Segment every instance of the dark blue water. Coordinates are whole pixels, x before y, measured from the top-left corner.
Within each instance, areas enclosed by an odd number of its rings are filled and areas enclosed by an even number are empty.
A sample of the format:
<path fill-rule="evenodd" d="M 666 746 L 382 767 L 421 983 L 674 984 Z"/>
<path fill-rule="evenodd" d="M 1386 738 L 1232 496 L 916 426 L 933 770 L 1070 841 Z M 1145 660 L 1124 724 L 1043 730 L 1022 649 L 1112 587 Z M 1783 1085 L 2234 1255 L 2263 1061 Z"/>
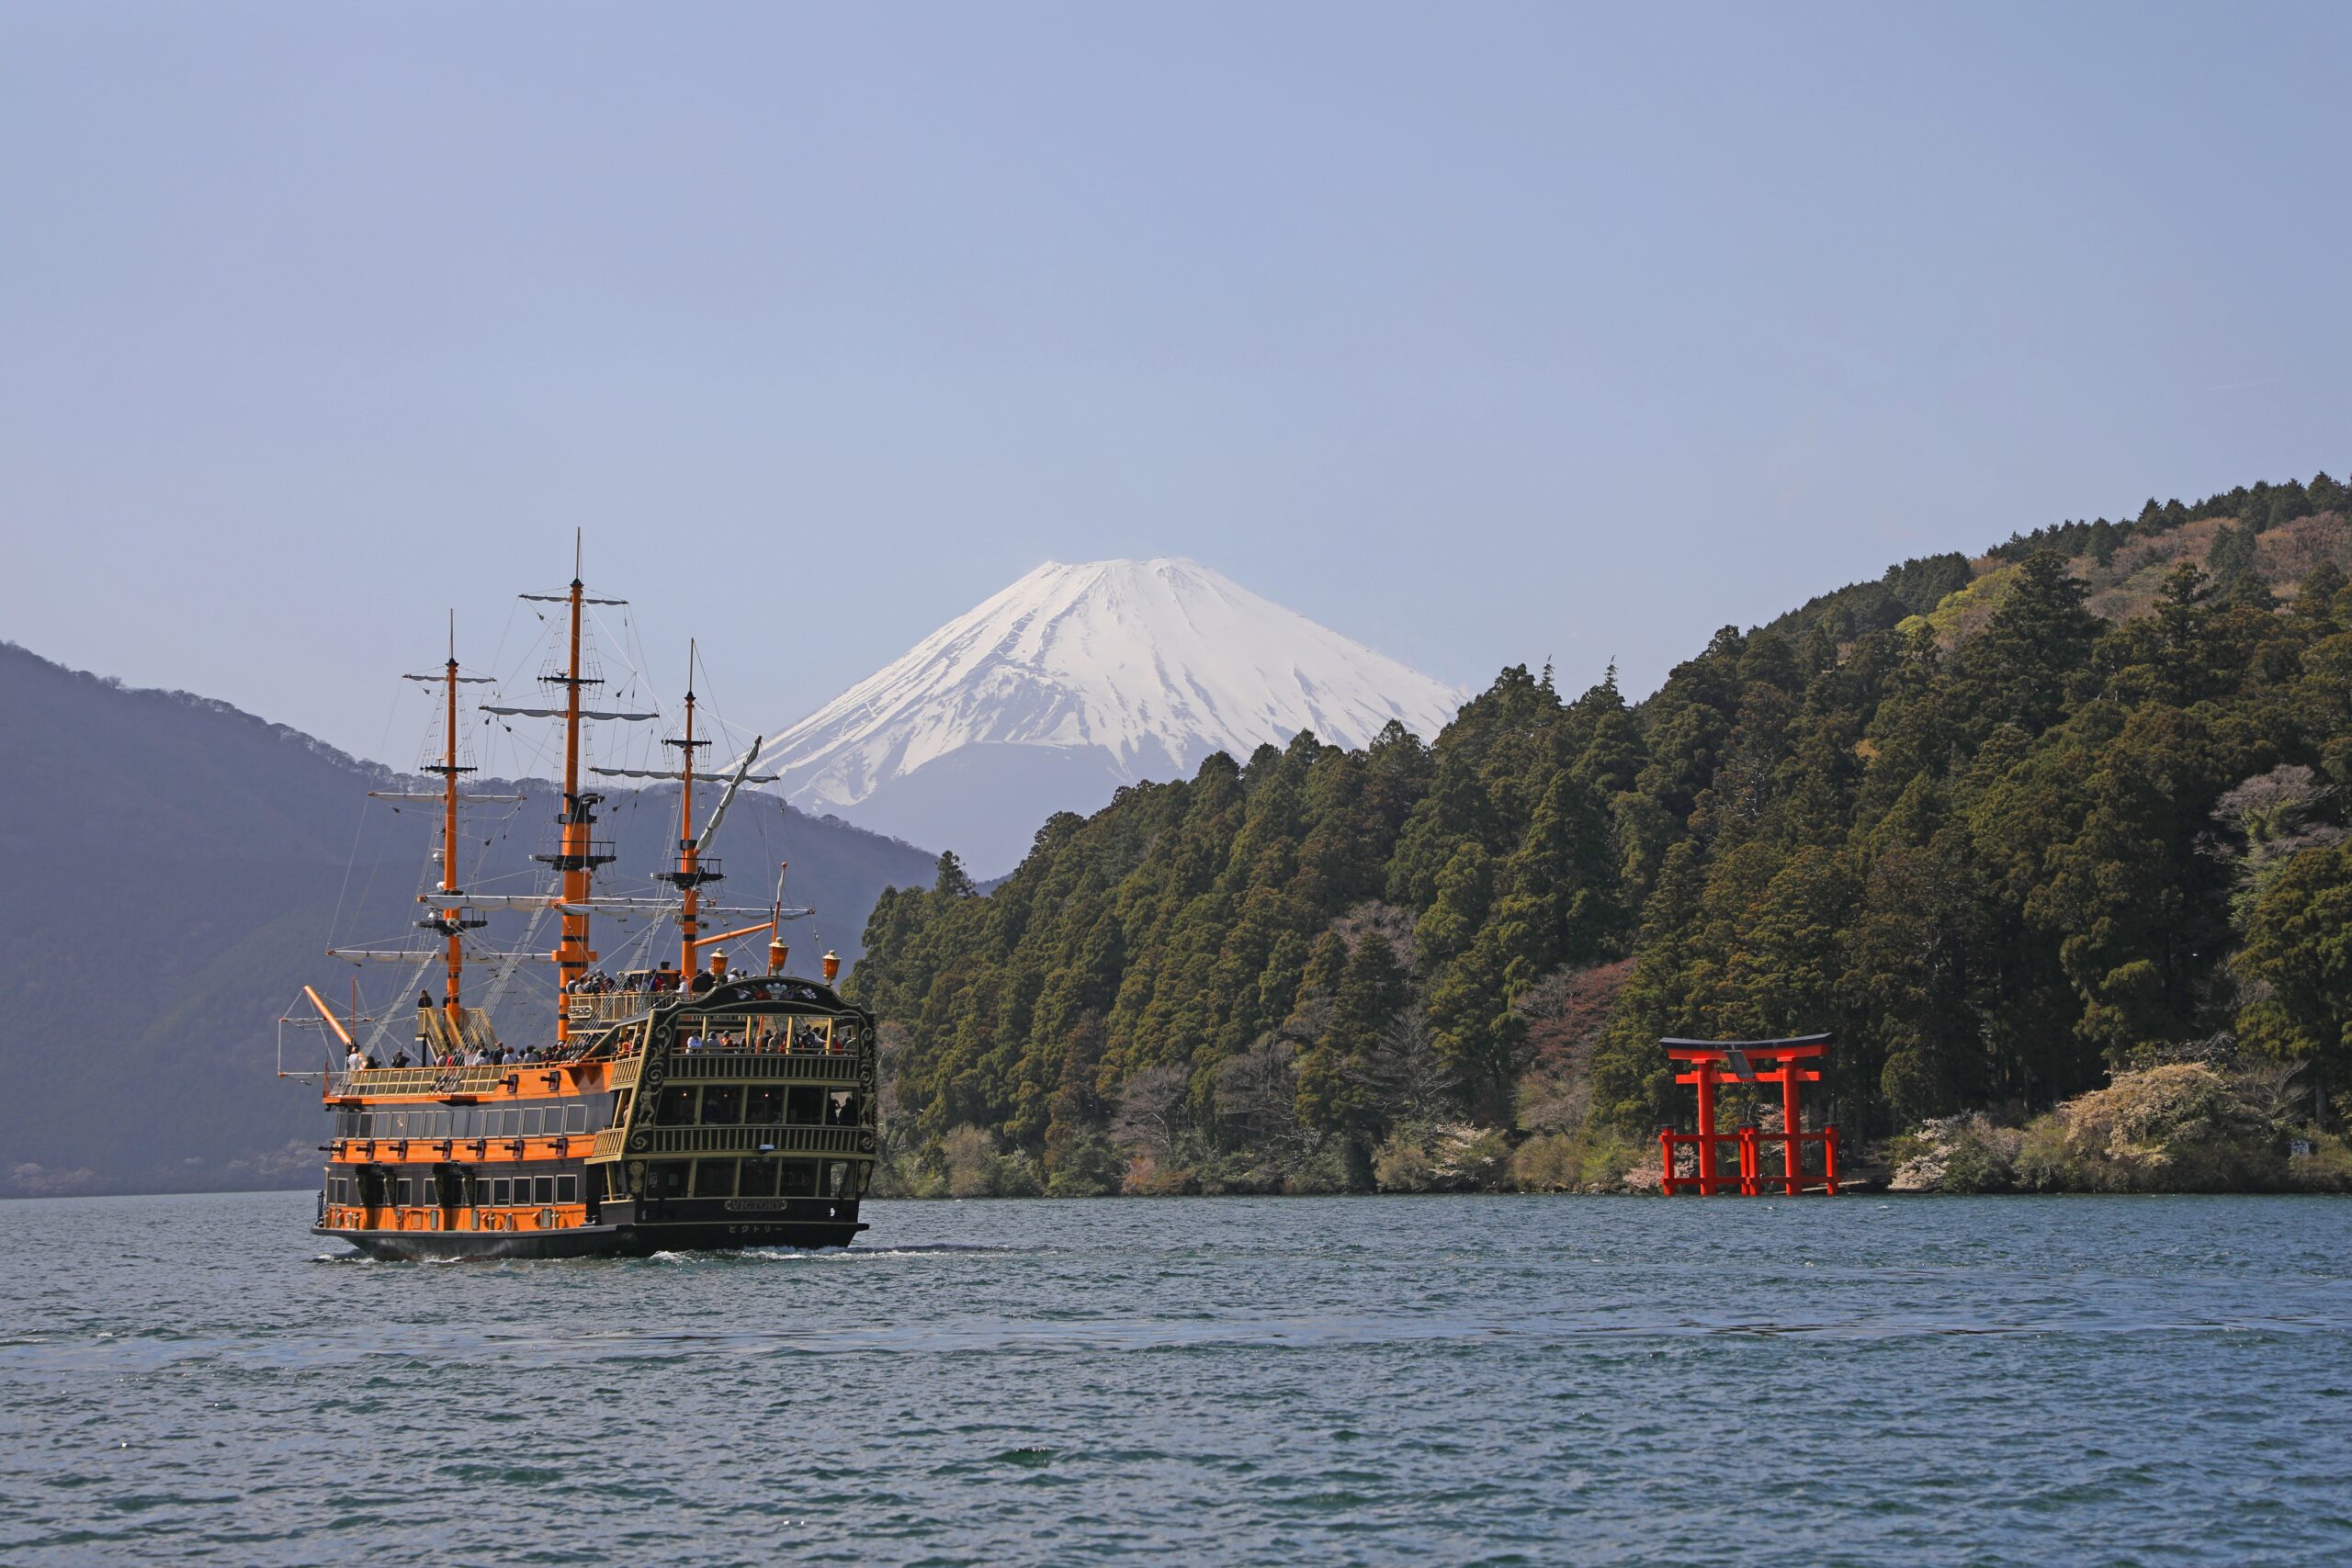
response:
<path fill-rule="evenodd" d="M 701 1256 L 628 1262 L 403 1265 L 364 1261 L 307 1236 L 308 1195 L 0 1202 L 0 1562 L 2344 1562 L 2352 1559 L 2352 1203 L 2317 1199 L 1668 1201 L 1558 1198 L 871 1203 L 869 1241 L 848 1254 Z"/>

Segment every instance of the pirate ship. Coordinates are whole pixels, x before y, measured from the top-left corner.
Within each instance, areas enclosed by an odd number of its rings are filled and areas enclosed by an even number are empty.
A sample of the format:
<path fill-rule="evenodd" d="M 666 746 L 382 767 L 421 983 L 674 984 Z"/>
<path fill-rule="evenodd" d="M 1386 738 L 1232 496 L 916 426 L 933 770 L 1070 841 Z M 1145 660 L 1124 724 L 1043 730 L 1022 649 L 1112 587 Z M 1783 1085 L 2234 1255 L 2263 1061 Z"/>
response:
<path fill-rule="evenodd" d="M 438 877 L 419 897 L 432 945 L 383 951 L 329 949 L 332 957 L 437 964 L 442 996 L 419 996 L 413 1039 L 383 1064 L 384 1017 L 363 1045 L 358 1008 L 345 1021 L 306 986 L 311 1022 L 333 1037 L 322 1099 L 330 1124 L 314 1231 L 386 1258 L 637 1255 L 681 1249 L 844 1246 L 863 1228 L 857 1212 L 875 1154 L 876 1020 L 834 991 L 839 959 L 824 955 L 821 982 L 786 973 L 786 922 L 814 912 L 784 906 L 781 867 L 771 904 L 744 909 L 709 902 L 723 868 L 709 849 L 759 746 L 717 773 L 698 768 L 695 697 L 687 692 L 675 768 L 590 768 L 591 774 L 677 781 L 681 797 L 676 853 L 640 896 L 599 889 L 616 854 L 596 832 L 603 795 L 582 785 L 583 728 L 660 718 L 594 703 L 600 678 L 582 660 L 584 611 L 622 601 L 589 596 L 576 569 L 564 593 L 520 597 L 561 605 L 568 639 L 540 678 L 556 694 L 546 705 L 480 703 L 497 720 L 551 721 L 561 726 L 562 795 L 542 889 L 516 894 L 467 888 L 460 874 L 460 808 L 525 796 L 468 795 L 458 719 L 465 687 L 492 681 L 460 669 L 454 644 L 440 673 L 406 678 L 439 686 L 439 789 L 387 794 L 439 807 Z M 468 1006 L 468 964 L 527 956 L 552 963 L 556 1008 L 527 1043 L 501 1037 L 490 1006 Z M 600 967 L 593 936 L 599 918 L 675 923 L 678 959 L 614 975 Z M 546 955 L 480 953 L 481 934 L 501 909 L 559 918 L 560 939 Z M 763 971 L 729 967 L 722 943 L 767 935 Z M 725 781 L 708 823 L 695 830 L 695 788 Z M 707 924 L 740 913 L 765 918 L 722 932 Z"/>

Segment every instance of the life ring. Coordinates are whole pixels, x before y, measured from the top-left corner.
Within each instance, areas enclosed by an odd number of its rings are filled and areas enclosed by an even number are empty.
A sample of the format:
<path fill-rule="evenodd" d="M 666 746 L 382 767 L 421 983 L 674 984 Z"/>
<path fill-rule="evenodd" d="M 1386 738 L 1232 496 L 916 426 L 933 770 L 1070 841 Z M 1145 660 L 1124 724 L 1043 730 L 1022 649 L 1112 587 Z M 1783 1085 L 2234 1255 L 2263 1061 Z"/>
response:
<path fill-rule="evenodd" d="M 484 1229 L 494 1231 L 504 1228 L 504 1216 L 495 1212 L 491 1212 L 482 1215 L 482 1224 Z"/>

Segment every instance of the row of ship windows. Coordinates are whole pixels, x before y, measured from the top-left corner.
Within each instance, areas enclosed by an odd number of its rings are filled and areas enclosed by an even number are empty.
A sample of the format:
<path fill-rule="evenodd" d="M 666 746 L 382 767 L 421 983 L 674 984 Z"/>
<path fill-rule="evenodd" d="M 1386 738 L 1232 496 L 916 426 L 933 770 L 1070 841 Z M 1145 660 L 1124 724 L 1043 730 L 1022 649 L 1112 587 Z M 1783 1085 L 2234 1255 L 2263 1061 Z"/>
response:
<path fill-rule="evenodd" d="M 467 1107 L 347 1110 L 338 1111 L 334 1135 L 345 1138 L 375 1139 L 421 1139 L 552 1136 L 601 1131 L 609 1122 L 609 1100 L 524 1107 Z"/>
<path fill-rule="evenodd" d="M 662 1199 L 804 1199 L 809 1197 L 858 1198 L 858 1184 L 866 1168 L 841 1158 L 822 1164 L 808 1159 L 662 1159 L 644 1168 L 644 1197 Z"/>
<path fill-rule="evenodd" d="M 472 1190 L 470 1196 L 455 1183 L 445 1184 L 429 1176 L 388 1178 L 377 1182 L 352 1176 L 334 1176 L 326 1179 L 325 1195 L 328 1202 L 346 1206 L 359 1205 L 435 1206 L 444 1203 L 445 1195 L 460 1206 L 487 1206 L 570 1204 L 580 1201 L 580 1177 L 577 1172 L 549 1176 L 462 1179 Z"/>
<path fill-rule="evenodd" d="M 645 1167 L 644 1195 L 656 1198 L 822 1197 L 857 1198 L 865 1166 L 846 1161 L 820 1162 L 756 1158 L 708 1158 L 700 1160 L 655 1162 Z"/>
<path fill-rule="evenodd" d="M 329 1203 L 345 1206 L 455 1207 L 568 1204 L 581 1201 L 582 1177 L 578 1172 L 529 1176 L 492 1176 L 452 1169 L 440 1176 L 334 1174 L 325 1178 L 324 1197 Z M 865 1168 L 854 1162 L 756 1158 L 664 1161 L 647 1165 L 643 1179 L 644 1196 L 681 1198 L 859 1197 Z M 607 1166 L 590 1167 L 587 1186 L 591 1201 L 603 1198 Z"/>
<path fill-rule="evenodd" d="M 729 1085 L 703 1088 L 672 1085 L 662 1089 L 655 1118 L 656 1125 L 855 1125 L 859 1118 L 856 1093 L 813 1087 L 781 1088 Z"/>

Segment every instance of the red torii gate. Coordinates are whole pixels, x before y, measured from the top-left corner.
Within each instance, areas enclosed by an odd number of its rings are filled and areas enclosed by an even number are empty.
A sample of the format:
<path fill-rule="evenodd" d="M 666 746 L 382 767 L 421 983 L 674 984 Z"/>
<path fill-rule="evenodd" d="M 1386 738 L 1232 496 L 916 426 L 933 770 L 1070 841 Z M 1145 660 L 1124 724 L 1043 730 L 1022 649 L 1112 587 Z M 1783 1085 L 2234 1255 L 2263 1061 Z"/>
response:
<path fill-rule="evenodd" d="M 1802 1130 L 1798 1085 L 1822 1080 L 1819 1068 L 1798 1064 L 1826 1057 L 1832 1038 L 1826 1033 L 1771 1040 L 1713 1042 L 1668 1038 L 1661 1041 L 1672 1061 L 1690 1065 L 1674 1081 L 1696 1087 L 1699 1130 L 1691 1134 L 1659 1129 L 1665 1193 L 1690 1188 L 1703 1196 L 1733 1191 L 1752 1196 L 1771 1189 L 1792 1195 L 1809 1190 L 1803 1169 L 1803 1145 L 1816 1143 L 1823 1148 L 1820 1190 L 1832 1196 L 1838 1192 L 1837 1168 L 1838 1131 L 1831 1125 L 1809 1133 Z M 1722 1081 L 1778 1085 L 1781 1089 L 1782 1132 L 1769 1134 L 1751 1125 L 1725 1134 L 1715 1130 L 1715 1088 Z M 1677 1175 L 1676 1150 L 1685 1145 L 1696 1147 L 1698 1173 L 1694 1178 Z M 1736 1147 L 1737 1179 L 1719 1174 L 1718 1145 Z M 1770 1178 L 1761 1171 L 1763 1145 L 1779 1144 L 1781 1170 Z"/>

